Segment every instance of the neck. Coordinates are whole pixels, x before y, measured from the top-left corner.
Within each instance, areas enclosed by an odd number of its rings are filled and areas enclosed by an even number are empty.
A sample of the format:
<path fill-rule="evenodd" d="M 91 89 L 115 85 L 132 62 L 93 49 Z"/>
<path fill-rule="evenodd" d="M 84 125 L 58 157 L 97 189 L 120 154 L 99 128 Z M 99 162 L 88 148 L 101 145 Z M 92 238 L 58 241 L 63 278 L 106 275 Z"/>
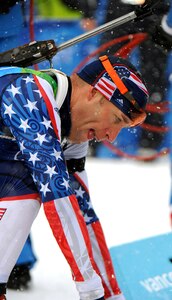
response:
<path fill-rule="evenodd" d="M 70 103 L 71 95 L 72 91 L 72 87 L 70 78 L 68 76 L 68 91 L 62 106 L 60 109 L 61 127 L 61 134 L 62 138 L 67 137 L 68 137 L 70 132 L 71 126 L 71 120 Z"/>

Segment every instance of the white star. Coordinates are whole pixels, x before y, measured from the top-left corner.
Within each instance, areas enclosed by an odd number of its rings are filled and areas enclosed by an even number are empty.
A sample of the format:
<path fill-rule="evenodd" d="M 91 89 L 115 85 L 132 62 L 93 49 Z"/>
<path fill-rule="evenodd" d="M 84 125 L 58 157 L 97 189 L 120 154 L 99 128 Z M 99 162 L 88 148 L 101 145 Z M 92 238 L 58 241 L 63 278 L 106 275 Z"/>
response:
<path fill-rule="evenodd" d="M 88 209 L 92 208 L 92 204 L 89 200 L 87 203 L 88 207 L 87 209 Z"/>
<path fill-rule="evenodd" d="M 31 102 L 28 98 L 27 101 L 28 104 L 24 105 L 24 107 L 28 107 L 31 113 L 33 111 L 31 110 L 35 110 L 33 109 L 38 110 L 38 108 L 36 106 L 37 101 Z"/>
<path fill-rule="evenodd" d="M 37 93 L 38 93 L 40 98 L 42 98 L 42 94 L 41 94 L 40 90 L 32 90 Z"/>
<path fill-rule="evenodd" d="M 31 161 L 35 167 L 35 162 L 37 161 L 41 161 L 40 160 L 37 156 L 38 153 L 32 154 L 31 152 L 30 155 L 29 161 Z"/>
<path fill-rule="evenodd" d="M 30 78 L 28 75 L 27 77 L 22 80 L 25 80 L 26 84 L 29 83 L 34 83 L 33 78 Z"/>
<path fill-rule="evenodd" d="M 23 128 L 23 129 L 25 133 L 27 129 L 31 128 L 28 124 L 29 119 L 28 121 L 28 119 L 24 120 L 23 121 L 20 117 L 21 123 L 22 124 L 18 127 Z"/>
<path fill-rule="evenodd" d="M 85 222 L 88 222 L 89 223 L 92 218 L 92 216 L 90 217 L 87 215 L 85 215 L 84 218 L 85 218 Z"/>
<path fill-rule="evenodd" d="M 34 140 L 38 140 L 40 143 L 41 146 L 43 142 L 47 141 L 45 138 L 46 134 L 40 135 L 42 134 L 37 133 L 37 138 Z"/>
<path fill-rule="evenodd" d="M 11 92 L 13 94 L 13 98 L 16 94 L 21 94 L 21 92 L 19 92 L 20 87 L 13 87 L 15 86 L 11 84 L 11 89 L 7 89 L 7 91 Z"/>
<path fill-rule="evenodd" d="M 26 149 L 24 145 L 24 144 L 23 140 L 20 144 L 19 142 L 20 146 L 20 149 L 23 153 L 23 149 L 24 151 Z"/>
<path fill-rule="evenodd" d="M 45 185 L 41 183 L 41 187 L 40 191 L 43 192 L 43 193 L 45 197 L 47 192 L 51 192 L 52 191 L 48 188 L 48 184 L 50 183 L 46 183 Z"/>
<path fill-rule="evenodd" d="M 50 180 L 51 178 L 54 174 L 59 174 L 55 171 L 55 167 L 57 166 L 52 167 L 52 168 L 48 166 L 47 165 L 47 169 L 44 173 L 48 174 L 50 176 Z"/>
<path fill-rule="evenodd" d="M 11 120 L 12 113 L 13 114 L 17 114 L 13 111 L 12 107 L 12 104 L 8 106 L 5 104 L 4 103 L 5 109 L 5 110 L 4 114 L 8 114 Z"/>
<path fill-rule="evenodd" d="M 61 185 L 65 186 L 66 189 L 70 188 L 69 187 L 69 183 L 66 179 L 65 181 L 65 178 L 63 178 L 63 183 Z"/>
<path fill-rule="evenodd" d="M 43 116 L 44 121 L 40 123 L 42 124 L 47 128 L 45 129 L 52 128 L 51 123 L 52 122 L 48 120 Z"/>
<path fill-rule="evenodd" d="M 62 159 L 61 154 L 61 152 L 56 150 L 57 149 L 53 149 L 54 153 L 50 154 L 53 156 L 55 156 L 56 160 L 61 159 Z"/>
<path fill-rule="evenodd" d="M 81 186 L 78 190 L 75 190 L 77 198 L 78 197 L 79 197 L 83 198 L 83 194 L 86 193 L 82 190 Z"/>

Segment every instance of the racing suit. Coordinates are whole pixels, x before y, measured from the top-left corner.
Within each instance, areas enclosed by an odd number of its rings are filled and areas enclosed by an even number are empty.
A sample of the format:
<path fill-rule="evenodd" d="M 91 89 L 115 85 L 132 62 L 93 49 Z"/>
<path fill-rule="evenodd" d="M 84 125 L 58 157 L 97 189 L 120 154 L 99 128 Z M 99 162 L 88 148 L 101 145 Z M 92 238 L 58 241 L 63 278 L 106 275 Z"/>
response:
<path fill-rule="evenodd" d="M 70 266 L 75 283 L 81 299 L 97 299 L 103 296 L 105 290 L 106 298 L 121 293 L 116 280 L 111 260 L 100 223 L 93 209 L 89 195 L 86 174 L 84 168 L 84 158 L 87 153 L 88 143 L 73 145 L 67 139 L 71 127 L 70 112 L 70 102 L 71 86 L 70 79 L 63 73 L 53 70 L 42 72 L 14 67 L 12 68 L 7 67 L 0 69 L 1 116 L 0 125 L 1 134 L 0 139 L 0 171 L 1 190 L 0 195 L 0 283 L 6 283 L 10 273 L 19 255 L 29 233 L 32 224 L 39 210 L 41 203 L 43 203 L 44 211 L 55 238 Z"/>

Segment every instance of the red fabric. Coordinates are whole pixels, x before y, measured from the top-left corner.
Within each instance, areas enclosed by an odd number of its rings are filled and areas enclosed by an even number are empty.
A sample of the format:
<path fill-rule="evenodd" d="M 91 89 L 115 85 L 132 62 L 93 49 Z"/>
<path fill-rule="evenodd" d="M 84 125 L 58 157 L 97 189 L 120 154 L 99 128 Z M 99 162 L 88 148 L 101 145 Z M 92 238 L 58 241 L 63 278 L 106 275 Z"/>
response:
<path fill-rule="evenodd" d="M 117 278 L 116 280 L 115 272 L 113 266 L 113 265 L 109 251 L 107 247 L 106 242 L 103 231 L 101 225 L 99 221 L 96 222 L 91 224 L 92 227 L 97 241 L 99 245 L 99 248 L 101 252 L 107 275 L 111 288 L 115 295 L 121 294 L 121 291 L 118 285 Z M 105 298 L 108 298 L 109 296 L 110 291 L 109 290 L 106 286 L 104 286 L 105 292 Z"/>

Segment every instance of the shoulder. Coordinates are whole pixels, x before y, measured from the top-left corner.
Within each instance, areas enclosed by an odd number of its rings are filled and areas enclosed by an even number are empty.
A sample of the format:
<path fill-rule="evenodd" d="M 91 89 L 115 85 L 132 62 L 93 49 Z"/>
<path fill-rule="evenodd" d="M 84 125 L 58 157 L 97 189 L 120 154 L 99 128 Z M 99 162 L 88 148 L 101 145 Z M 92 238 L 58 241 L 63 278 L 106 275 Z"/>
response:
<path fill-rule="evenodd" d="M 57 89 L 57 83 L 55 79 L 49 74 L 48 70 L 41 70 L 39 71 L 27 68 L 23 68 L 22 71 L 22 73 L 26 73 L 33 74 L 35 76 L 35 80 L 38 80 L 41 84 L 42 85 L 48 84 L 53 90 L 54 95 L 56 95 Z"/>

